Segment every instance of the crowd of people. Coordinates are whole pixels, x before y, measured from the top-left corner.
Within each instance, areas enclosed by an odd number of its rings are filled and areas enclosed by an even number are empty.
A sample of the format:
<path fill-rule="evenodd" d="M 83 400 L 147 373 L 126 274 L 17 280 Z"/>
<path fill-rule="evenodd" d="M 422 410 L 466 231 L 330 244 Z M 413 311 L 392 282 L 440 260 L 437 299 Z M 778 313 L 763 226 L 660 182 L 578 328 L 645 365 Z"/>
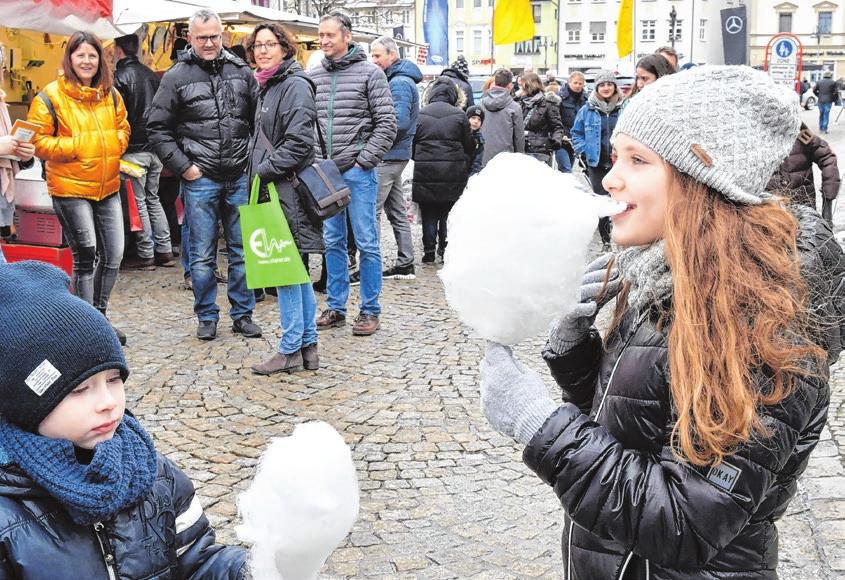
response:
<path fill-rule="evenodd" d="M 126 411 L 123 383 L 130 374 L 120 344 L 127 338 L 105 318 L 125 248 L 120 190 L 122 161 L 143 170 L 135 193 L 142 222 L 130 268 L 174 267 L 176 259 L 156 187 L 163 167 L 180 177 L 184 209 L 181 256 L 193 290 L 198 339 L 217 338 L 218 237 L 222 231 L 228 257 L 227 288 L 233 332 L 254 339 L 264 332 L 252 319 L 257 293 L 248 288 L 238 207 L 247 204 L 251 181 L 274 185 L 295 243 L 307 267 L 310 255 L 323 254 L 327 307 L 319 316 L 312 283 L 277 287 L 281 339 L 271 355 L 252 369 L 261 375 L 319 369 L 318 330 L 345 326 L 351 284 L 360 284 L 360 303 L 351 333 L 370 336 L 380 328 L 382 280 L 415 278 L 415 258 L 400 175 L 414 159 L 413 199 L 421 205 L 424 264 L 442 260 L 448 241 L 447 216 L 471 177 L 500 152 L 523 152 L 566 173 L 581 163 L 594 191 L 626 204 L 625 211 L 598 224 L 606 253 L 586 267 L 579 305 L 553 323 L 543 355 L 561 391 L 562 405 L 552 399 L 540 376 L 517 361 L 509 348 L 490 343 L 481 366 L 481 405 L 492 427 L 525 446 L 524 461 L 556 491 L 566 511 L 563 550 L 567 578 L 649 578 L 777 577 L 777 518 L 784 513 L 822 429 L 829 404 L 829 365 L 837 361 L 845 334 L 845 256 L 831 232 L 832 204 L 840 189 L 836 157 L 825 142 L 800 122 L 796 97 L 748 67 L 699 67 L 677 73 L 677 55 L 664 49 L 637 62 L 635 87 L 626 97 L 612 71 L 601 71 L 588 94 L 583 73 L 573 72 L 563 87 L 529 72 L 516 81 L 506 69 L 495 71 L 476 105 L 461 57 L 419 95 L 420 71 L 387 36 L 373 43 L 370 57 L 352 40 L 350 19 L 339 13 L 325 15 L 318 26 L 323 59 L 304 71 L 292 35 L 277 23 L 258 24 L 246 40 L 246 61 L 224 48 L 220 16 L 203 8 L 190 19 L 188 46 L 160 80 L 137 59 L 138 38 L 118 38 L 114 76 L 97 37 L 78 31 L 67 42 L 62 72 L 32 103 L 28 118 L 40 126 L 31 146 L 0 136 L 0 152 L 21 160 L 0 159 L 0 218 L 7 211 L 15 173 L 35 155 L 44 161 L 48 189 L 73 256 L 73 280 L 48 265 L 27 262 L 0 269 L 0 330 L 7 353 L 0 361 L 0 531 L 3 577 L 37 577 L 34 567 L 84 565 L 82 574 L 146 577 L 177 570 L 179 577 L 241 577 L 247 564 L 245 550 L 217 545 L 188 478 L 156 449 L 140 423 Z M 310 216 L 292 177 L 319 158 L 332 159 L 352 193 L 348 207 L 322 222 Z M 385 269 L 379 237 L 379 214 L 384 209 L 396 239 L 397 259 Z M 615 297 L 617 308 L 604 339 L 594 325 L 597 312 Z M 822 216 L 816 214 L 812 162 L 822 167 Z M 60 552 L 48 549 L 58 536 L 69 538 Z M 360 267 L 350 276 L 350 247 Z M 713 132 L 713 123 L 728 124 L 732 132 Z M 0 106 L 0 130 L 10 125 Z"/>

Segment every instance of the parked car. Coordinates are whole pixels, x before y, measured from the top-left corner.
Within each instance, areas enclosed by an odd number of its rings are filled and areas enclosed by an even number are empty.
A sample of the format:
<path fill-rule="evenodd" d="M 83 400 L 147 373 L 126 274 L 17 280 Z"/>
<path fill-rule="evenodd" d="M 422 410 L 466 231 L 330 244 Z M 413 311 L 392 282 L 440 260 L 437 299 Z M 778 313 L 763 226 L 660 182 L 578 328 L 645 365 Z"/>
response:
<path fill-rule="evenodd" d="M 802 107 L 806 110 L 812 110 L 816 106 L 817 102 L 817 98 L 811 89 L 806 91 L 802 97 L 801 102 Z"/>
<path fill-rule="evenodd" d="M 468 81 L 472 88 L 473 98 L 475 103 L 479 105 L 482 95 L 482 88 L 484 84 L 490 77 L 490 75 L 472 75 L 468 77 Z"/>

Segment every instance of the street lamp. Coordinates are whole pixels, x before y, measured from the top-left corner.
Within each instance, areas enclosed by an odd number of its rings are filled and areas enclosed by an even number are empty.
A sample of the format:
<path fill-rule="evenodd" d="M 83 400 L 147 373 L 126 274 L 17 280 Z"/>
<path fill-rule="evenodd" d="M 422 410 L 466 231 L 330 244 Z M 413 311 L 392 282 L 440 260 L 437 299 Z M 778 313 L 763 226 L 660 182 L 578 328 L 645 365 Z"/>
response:
<path fill-rule="evenodd" d="M 676 39 L 676 32 L 677 12 L 675 6 L 673 5 L 670 12 L 670 27 L 669 40 L 671 44 L 672 48 L 674 48 Z"/>

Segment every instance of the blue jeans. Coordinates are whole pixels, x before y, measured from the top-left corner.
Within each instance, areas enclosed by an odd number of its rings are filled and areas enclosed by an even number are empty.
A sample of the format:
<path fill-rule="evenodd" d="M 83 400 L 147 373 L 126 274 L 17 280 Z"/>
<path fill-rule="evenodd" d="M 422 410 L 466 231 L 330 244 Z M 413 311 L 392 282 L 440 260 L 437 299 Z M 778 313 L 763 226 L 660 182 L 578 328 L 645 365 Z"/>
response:
<path fill-rule="evenodd" d="M 190 230 L 187 218 L 183 217 L 183 221 L 181 225 L 181 251 L 180 260 L 185 274 L 190 274 Z M 183 206 L 184 204 L 184 195 L 183 197 Z"/>
<path fill-rule="evenodd" d="M 818 103 L 819 113 L 819 131 L 827 131 L 828 129 L 830 110 L 831 112 L 832 103 Z"/>
<path fill-rule="evenodd" d="M 280 313 L 280 326 L 282 330 L 282 336 L 279 342 L 278 351 L 283 354 L 291 354 L 299 351 L 302 347 L 318 343 L 318 336 L 316 322 L 317 303 L 311 282 L 298 285 L 277 287 L 277 297 Z"/>
<path fill-rule="evenodd" d="M 189 227 L 190 269 L 195 300 L 194 311 L 200 321 L 217 321 L 219 317 L 219 308 L 216 303 L 217 283 L 214 275 L 218 238 L 218 221 L 222 221 L 228 254 L 228 296 L 231 307 L 230 316 L 234 320 L 251 315 L 255 305 L 254 293 L 246 285 L 243 247 L 238 206 L 248 204 L 247 175 L 243 174 L 235 179 L 216 181 L 203 176 L 193 181 L 182 181 L 185 209 L 185 221 Z"/>
<path fill-rule="evenodd" d="M 360 254 L 359 269 L 361 281 L 360 291 L 361 300 L 360 313 L 379 315 L 381 311 L 379 300 L 382 283 L 382 263 L 380 251 L 378 224 L 376 218 L 377 178 L 375 169 L 368 170 L 355 166 L 342 174 L 351 191 L 351 201 L 349 206 L 338 214 L 324 222 L 324 235 L 327 277 L 328 308 L 345 315 L 350 286 L 347 259 L 347 230 L 346 215 L 348 211 L 357 247 Z"/>
<path fill-rule="evenodd" d="M 558 170 L 565 173 L 570 173 L 572 170 L 572 160 L 569 152 L 565 146 L 555 151 L 555 156 L 558 166 Z"/>
<path fill-rule="evenodd" d="M 110 295 L 117 279 L 124 248 L 124 234 L 122 206 L 119 194 L 115 193 L 100 201 L 71 197 L 52 197 L 52 204 L 62 226 L 64 238 L 71 249 L 73 258 L 73 269 L 72 284 L 74 294 L 104 313 L 106 312 Z"/>

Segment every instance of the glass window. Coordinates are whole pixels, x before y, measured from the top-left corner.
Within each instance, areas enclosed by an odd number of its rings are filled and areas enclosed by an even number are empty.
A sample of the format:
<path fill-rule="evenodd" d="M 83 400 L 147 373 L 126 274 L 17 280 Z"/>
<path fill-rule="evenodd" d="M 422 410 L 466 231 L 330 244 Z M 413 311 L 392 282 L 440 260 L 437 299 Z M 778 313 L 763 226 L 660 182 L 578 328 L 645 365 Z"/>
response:
<path fill-rule="evenodd" d="M 571 43 L 575 43 L 580 42 L 581 22 L 567 22 L 566 25 L 567 38 L 567 42 Z"/>
<path fill-rule="evenodd" d="M 483 52 L 482 43 L 482 31 L 477 29 L 473 31 L 473 50 L 474 54 L 479 54 Z"/>
<path fill-rule="evenodd" d="M 456 31 L 455 36 L 455 48 L 458 53 L 464 53 L 464 31 Z"/>
<path fill-rule="evenodd" d="M 785 12 L 787 13 L 779 13 L 779 32 L 792 32 L 792 13 Z"/>
<path fill-rule="evenodd" d="M 473 0 L 473 8 L 475 8 L 480 9 L 482 6 L 482 0 Z"/>
<path fill-rule="evenodd" d="M 699 24 L 699 40 L 702 41 L 706 41 L 706 39 L 707 19 L 700 19 Z"/>
<path fill-rule="evenodd" d="M 820 11 L 818 14 L 818 29 L 819 33 L 824 34 L 831 34 L 832 26 L 832 17 L 833 13 L 830 11 Z"/>
<path fill-rule="evenodd" d="M 464 0 L 456 0 L 456 4 L 455 5 L 456 9 L 464 9 Z"/>
<path fill-rule="evenodd" d="M 656 20 L 641 20 L 641 41 L 655 41 Z"/>
<path fill-rule="evenodd" d="M 590 33 L 592 42 L 604 42 L 605 38 L 606 26 L 606 22 L 590 22 Z"/>
<path fill-rule="evenodd" d="M 538 4 L 532 4 L 532 10 L 534 23 L 541 23 L 542 6 Z"/>
<path fill-rule="evenodd" d="M 673 35 L 676 42 L 682 40 L 682 26 L 683 20 L 677 19 L 675 23 L 675 27 L 674 32 L 670 30 L 670 43 Z M 671 21 L 670 24 L 671 27 Z"/>

